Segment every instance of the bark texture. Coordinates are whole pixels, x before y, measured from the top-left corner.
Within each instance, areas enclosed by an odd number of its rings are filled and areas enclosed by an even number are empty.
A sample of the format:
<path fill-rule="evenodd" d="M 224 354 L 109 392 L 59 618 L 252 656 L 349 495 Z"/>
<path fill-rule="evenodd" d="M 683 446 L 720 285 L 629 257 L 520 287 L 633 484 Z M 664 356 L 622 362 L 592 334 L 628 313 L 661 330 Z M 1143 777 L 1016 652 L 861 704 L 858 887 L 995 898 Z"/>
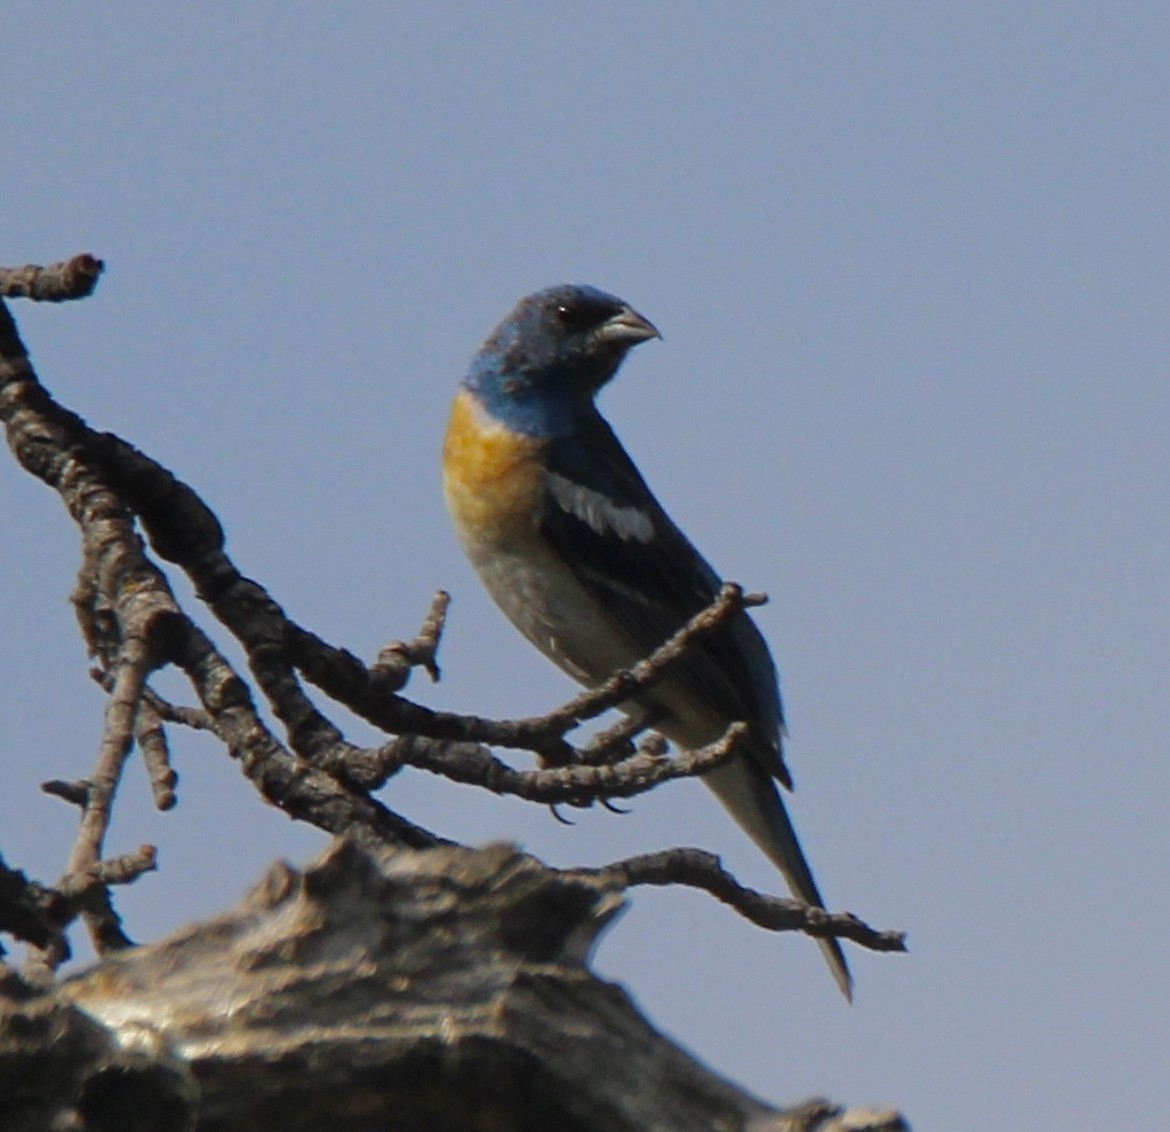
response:
<path fill-rule="evenodd" d="M 599 934 L 622 906 L 621 888 L 610 878 L 557 872 L 510 846 L 369 850 L 341 840 L 303 872 L 277 864 L 233 911 L 152 945 L 112 953 L 89 972 L 42 990 L 10 974 L 0 988 L 0 1126 L 7 1130 L 258 1130 L 393 1129 L 397 1132 L 597 1132 L 768 1129 L 777 1132 L 893 1132 L 907 1125 L 893 1112 L 850 1110 L 820 1100 L 779 1111 L 703 1068 L 644 1021 L 624 991 L 593 976 L 586 963 Z"/>

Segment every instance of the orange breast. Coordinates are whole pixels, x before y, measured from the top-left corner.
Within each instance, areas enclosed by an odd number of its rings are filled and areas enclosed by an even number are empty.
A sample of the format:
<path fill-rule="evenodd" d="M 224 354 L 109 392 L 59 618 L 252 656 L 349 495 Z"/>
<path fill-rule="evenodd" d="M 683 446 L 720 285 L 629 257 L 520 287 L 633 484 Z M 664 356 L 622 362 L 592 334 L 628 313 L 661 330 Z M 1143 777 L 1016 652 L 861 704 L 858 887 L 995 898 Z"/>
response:
<path fill-rule="evenodd" d="M 532 538 L 536 532 L 541 486 L 540 455 L 545 442 L 514 434 L 488 416 L 467 391 L 461 390 L 454 399 L 443 451 L 443 480 L 447 505 L 462 541 L 473 556 L 476 549 Z"/>

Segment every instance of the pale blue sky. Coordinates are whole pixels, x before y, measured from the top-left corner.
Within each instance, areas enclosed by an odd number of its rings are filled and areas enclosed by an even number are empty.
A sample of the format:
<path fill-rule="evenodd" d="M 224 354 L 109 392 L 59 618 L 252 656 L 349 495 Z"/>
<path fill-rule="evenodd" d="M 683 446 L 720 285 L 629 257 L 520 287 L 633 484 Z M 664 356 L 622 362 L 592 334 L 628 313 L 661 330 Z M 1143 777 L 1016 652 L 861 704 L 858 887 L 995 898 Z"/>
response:
<path fill-rule="evenodd" d="M 601 404 L 664 503 L 723 573 L 774 597 L 758 617 L 777 653 L 792 725 L 793 815 L 830 905 L 909 932 L 910 956 L 851 953 L 858 1002 L 842 1004 L 811 941 L 763 934 L 697 894 L 640 893 L 597 954 L 598 971 L 625 983 L 656 1023 L 719 1070 L 774 1101 L 816 1095 L 902 1107 L 921 1129 L 1113 1127 L 1119 1108 L 1150 1120 L 1170 1102 L 1169 829 L 1167 433 L 1170 422 L 1170 11 L 1162 5 L 1012 4 L 16 4 L 0 17 L 6 211 L 0 262 L 45 261 L 88 249 L 109 262 L 96 298 L 61 309 L 14 308 L 44 380 L 67 405 L 147 450 L 193 484 L 224 519 L 235 559 L 306 625 L 370 658 L 387 639 L 412 634 L 435 587 L 454 592 L 441 686 L 413 688 L 429 704 L 504 716 L 543 711 L 574 691 L 493 609 L 464 562 L 442 512 L 436 460 L 450 392 L 478 342 L 521 294 L 556 281 L 586 281 L 623 295 L 665 333 L 634 355 Z M 11 862 L 51 880 L 64 864 L 75 815 L 36 786 L 91 767 L 102 715 L 67 604 L 78 540 L 55 498 L 10 463 L 1 469 L 0 729 L 5 755 L 0 847 Z M 181 806 L 157 816 L 135 767 L 112 832 L 111 852 L 157 842 L 163 870 L 119 897 L 131 932 L 145 940 L 225 906 L 278 854 L 302 862 L 324 842 L 261 804 L 213 744 L 180 738 Z M 595 862 L 680 842 L 715 849 L 746 882 L 780 891 L 779 879 L 699 785 L 677 784 L 636 802 L 629 817 L 588 813 L 568 830 L 545 812 L 412 774 L 390 784 L 385 800 L 442 833 L 474 842 L 511 837 L 555 863 Z"/>

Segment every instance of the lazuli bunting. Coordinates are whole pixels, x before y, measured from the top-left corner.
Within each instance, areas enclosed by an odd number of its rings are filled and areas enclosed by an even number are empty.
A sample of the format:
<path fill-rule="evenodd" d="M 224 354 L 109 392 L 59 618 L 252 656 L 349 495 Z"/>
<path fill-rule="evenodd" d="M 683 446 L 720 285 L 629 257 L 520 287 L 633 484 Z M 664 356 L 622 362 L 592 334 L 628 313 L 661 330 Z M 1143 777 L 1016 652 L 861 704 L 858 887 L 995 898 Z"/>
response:
<path fill-rule="evenodd" d="M 443 476 L 447 505 L 464 548 L 492 598 L 532 644 L 579 682 L 592 686 L 645 657 L 716 598 L 721 579 L 665 513 L 593 401 L 634 345 L 660 335 L 654 326 L 620 299 L 588 286 L 558 286 L 526 297 L 492 333 L 475 356 L 456 396 L 444 445 Z M 794 894 L 809 905 L 825 906 L 776 786 L 792 787 L 782 756 L 783 714 L 776 670 L 767 646 L 749 614 L 741 611 L 724 629 L 697 642 L 679 667 L 623 709 L 629 714 L 645 713 L 655 729 L 686 749 L 716 741 L 735 720 L 750 728 L 737 756 L 702 779 L 780 871 Z M 851 977 L 836 939 L 818 940 L 841 992 L 851 998 Z"/>

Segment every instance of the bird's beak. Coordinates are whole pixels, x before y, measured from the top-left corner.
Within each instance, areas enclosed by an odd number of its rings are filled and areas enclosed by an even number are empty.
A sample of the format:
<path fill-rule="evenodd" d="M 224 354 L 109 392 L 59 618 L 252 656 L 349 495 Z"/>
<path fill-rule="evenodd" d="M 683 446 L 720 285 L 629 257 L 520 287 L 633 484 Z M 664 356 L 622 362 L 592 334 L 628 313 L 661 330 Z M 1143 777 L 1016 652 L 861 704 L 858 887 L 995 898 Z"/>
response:
<path fill-rule="evenodd" d="M 630 307 L 626 306 L 600 326 L 596 332 L 597 339 L 602 342 L 627 348 L 652 338 L 661 338 L 661 334 L 653 324 Z"/>

